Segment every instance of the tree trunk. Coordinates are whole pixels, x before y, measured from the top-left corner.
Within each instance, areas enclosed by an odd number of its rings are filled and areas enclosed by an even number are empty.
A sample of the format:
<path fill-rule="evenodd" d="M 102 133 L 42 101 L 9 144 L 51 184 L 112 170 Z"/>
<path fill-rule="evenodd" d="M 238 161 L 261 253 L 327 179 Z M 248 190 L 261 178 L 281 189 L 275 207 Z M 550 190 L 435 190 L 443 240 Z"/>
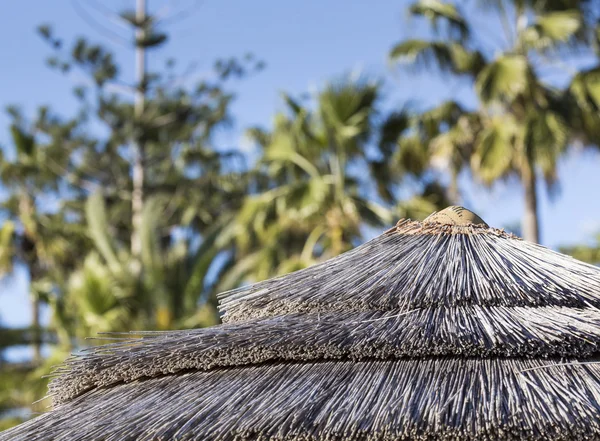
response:
<path fill-rule="evenodd" d="M 523 222 L 523 236 L 525 240 L 532 242 L 539 243 L 539 228 L 538 205 L 536 183 L 536 175 L 534 166 L 531 159 L 527 158 L 524 162 L 522 169 L 522 175 L 521 177 L 524 189 L 525 207 Z"/>
<path fill-rule="evenodd" d="M 38 295 L 30 292 L 31 309 L 32 311 L 31 326 L 33 346 L 33 360 L 36 365 L 40 364 L 42 360 L 41 347 L 41 337 L 40 314 L 40 301 Z"/>
<path fill-rule="evenodd" d="M 140 233 L 144 203 L 145 153 L 143 137 L 144 134 L 140 132 L 140 126 L 136 125 L 135 141 L 133 145 L 132 183 L 133 187 L 132 194 L 132 221 L 131 252 L 133 260 L 133 271 L 138 274 L 141 270 L 141 251 L 142 246 Z M 136 37 L 136 88 L 134 108 L 134 115 L 136 122 L 140 121 L 144 113 L 145 99 L 146 53 L 145 47 L 142 43 L 146 35 L 145 25 L 146 15 L 146 0 L 136 0 L 136 18 L 137 22 Z"/>
<path fill-rule="evenodd" d="M 33 360 L 36 365 L 40 364 L 42 360 L 41 349 L 40 306 L 40 298 L 31 288 L 31 284 L 40 279 L 40 269 L 42 265 L 40 261 L 40 253 L 38 249 L 38 244 L 39 238 L 34 214 L 35 208 L 35 203 L 30 194 L 34 191 L 30 190 L 21 192 L 19 198 L 19 209 L 18 214 L 24 230 L 21 242 L 20 258 L 24 261 L 29 269 L 30 281 L 30 289 L 31 321 L 30 328 L 33 353 Z"/>
<path fill-rule="evenodd" d="M 450 203 L 454 205 L 460 205 L 460 193 L 458 183 L 458 174 L 455 170 L 451 170 L 451 178 L 449 186 L 447 190 L 447 196 Z"/>

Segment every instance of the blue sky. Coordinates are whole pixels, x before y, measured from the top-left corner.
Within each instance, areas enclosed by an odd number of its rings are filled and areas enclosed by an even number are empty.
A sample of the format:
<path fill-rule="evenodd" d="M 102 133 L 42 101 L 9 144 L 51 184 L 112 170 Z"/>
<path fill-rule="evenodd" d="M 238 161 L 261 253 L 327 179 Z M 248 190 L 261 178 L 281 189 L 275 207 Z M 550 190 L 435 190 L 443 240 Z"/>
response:
<path fill-rule="evenodd" d="M 377 0 L 305 0 L 301 1 L 255 0 L 251 2 L 239 0 L 170 1 L 179 5 L 177 11 L 192 5 L 192 12 L 183 20 L 170 26 L 171 41 L 162 51 L 150 53 L 150 64 L 161 63 L 169 57 L 176 58 L 182 71 L 188 63 L 197 63 L 196 79 L 206 74 L 217 57 L 241 56 L 249 50 L 267 63 L 265 71 L 233 85 L 238 97 L 231 109 L 236 122 L 232 130 L 220 134 L 219 141 L 228 147 L 238 145 L 244 128 L 253 125 L 268 126 L 275 111 L 282 108 L 278 92 L 283 91 L 296 95 L 316 90 L 326 81 L 350 72 L 358 72 L 374 78 L 385 78 L 385 105 L 389 110 L 411 100 L 427 105 L 457 95 L 469 96 L 473 92 L 458 81 L 411 75 L 390 68 L 385 55 L 395 41 L 423 32 L 421 28 L 408 20 L 405 11 L 407 1 Z M 49 49 L 34 31 L 38 24 L 51 23 L 59 35 L 68 41 L 74 36 L 84 34 L 94 40 L 110 42 L 81 18 L 72 0 L 21 0 L 6 3 L 0 16 L 0 107 L 16 103 L 30 116 L 39 105 L 44 104 L 67 116 L 77 108 L 70 91 L 81 78 L 74 76 L 67 78 L 46 68 L 44 61 Z M 600 227 L 600 204 L 596 189 L 600 188 L 600 155 L 574 151 L 561 161 L 559 169 L 561 191 L 551 202 L 541 186 L 542 243 L 550 247 L 589 240 Z M 465 204 L 482 216 L 489 224 L 502 227 L 519 221 L 523 205 L 521 189 L 513 182 L 501 183 L 490 190 L 464 180 Z M 28 317 L 24 274 L 0 283 L 0 318 L 8 325 L 25 325 Z M 128 75 L 133 71 L 133 56 L 130 50 L 115 45 L 119 61 Z M 96 0 L 116 10 L 133 6 L 135 0 Z M 0 111 L 0 145 L 8 144 L 8 118 Z M 167 2 L 150 0 L 150 9 L 160 8 Z M 87 5 L 89 0 L 78 0 Z"/>

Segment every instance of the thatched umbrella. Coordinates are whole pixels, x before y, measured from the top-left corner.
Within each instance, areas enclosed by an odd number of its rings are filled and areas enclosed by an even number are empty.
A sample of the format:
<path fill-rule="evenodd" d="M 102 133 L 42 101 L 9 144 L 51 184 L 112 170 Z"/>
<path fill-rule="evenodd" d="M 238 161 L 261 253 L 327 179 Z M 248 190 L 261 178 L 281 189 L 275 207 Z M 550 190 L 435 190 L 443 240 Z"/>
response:
<path fill-rule="evenodd" d="M 464 209 L 453 206 L 420 222 L 404 220 L 382 235 L 349 252 L 313 267 L 222 294 L 221 307 L 225 324 L 205 329 L 141 334 L 141 338 L 98 347 L 69 359 L 49 386 L 55 409 L 0 435 L 0 440 L 406 440 L 410 439 L 503 440 L 513 439 L 546 440 L 600 439 L 600 365 L 594 362 L 600 348 L 600 270 L 486 225 L 479 217 Z"/>

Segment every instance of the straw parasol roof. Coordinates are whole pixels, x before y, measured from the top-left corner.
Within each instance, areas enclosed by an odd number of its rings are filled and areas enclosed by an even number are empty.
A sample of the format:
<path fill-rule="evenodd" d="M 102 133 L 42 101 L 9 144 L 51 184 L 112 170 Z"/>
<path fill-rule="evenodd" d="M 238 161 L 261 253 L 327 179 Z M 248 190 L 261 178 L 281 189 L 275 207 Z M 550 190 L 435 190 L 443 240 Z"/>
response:
<path fill-rule="evenodd" d="M 55 409 L 0 435 L 0 440 L 336 440 L 600 440 L 600 363 L 595 363 L 600 347 L 600 269 L 580 262 L 487 225 L 477 215 L 460 207 L 451 207 L 420 222 L 403 220 L 380 236 L 351 251 L 307 269 L 222 294 L 219 300 L 224 324 L 212 328 L 167 332 L 148 332 L 89 350 L 66 361 L 49 386 Z"/>

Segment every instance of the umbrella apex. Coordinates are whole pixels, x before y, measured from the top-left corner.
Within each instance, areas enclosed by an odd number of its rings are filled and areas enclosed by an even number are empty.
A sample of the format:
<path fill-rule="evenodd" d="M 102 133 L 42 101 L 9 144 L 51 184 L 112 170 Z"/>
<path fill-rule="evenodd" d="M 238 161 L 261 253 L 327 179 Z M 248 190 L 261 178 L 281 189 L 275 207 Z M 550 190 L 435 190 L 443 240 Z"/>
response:
<path fill-rule="evenodd" d="M 437 223 L 445 225 L 449 225 L 464 226 L 472 224 L 488 227 L 488 224 L 483 219 L 473 212 L 461 206 L 450 206 L 439 212 L 435 212 L 428 216 L 422 223 Z"/>

